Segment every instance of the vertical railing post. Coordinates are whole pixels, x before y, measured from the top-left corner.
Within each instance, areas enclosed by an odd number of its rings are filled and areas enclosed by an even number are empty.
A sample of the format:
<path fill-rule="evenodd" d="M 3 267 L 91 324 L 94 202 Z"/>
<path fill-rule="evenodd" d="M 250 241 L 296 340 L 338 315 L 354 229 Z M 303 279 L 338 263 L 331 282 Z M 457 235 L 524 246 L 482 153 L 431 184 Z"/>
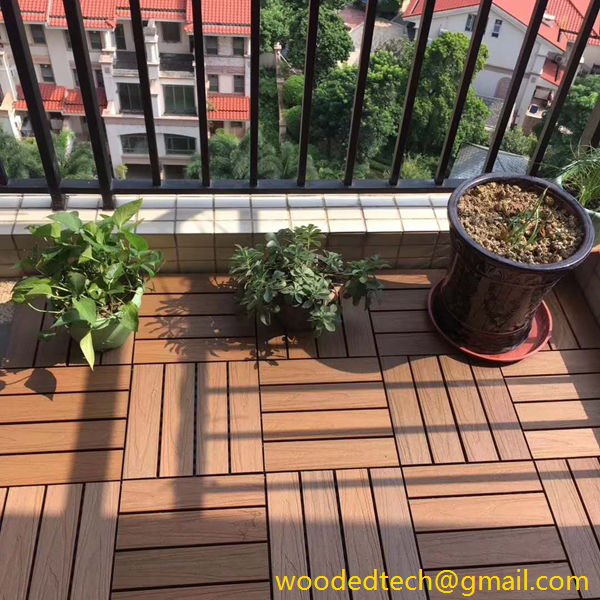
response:
<path fill-rule="evenodd" d="M 590 0 L 590 2 L 579 33 L 571 49 L 564 75 L 549 111 L 545 118 L 536 148 L 530 161 L 528 171 L 530 175 L 537 175 L 557 122 L 572 83 L 577 73 L 581 59 L 600 9 L 600 0 Z"/>
<path fill-rule="evenodd" d="M 408 140 L 408 135 L 411 125 L 420 76 L 424 59 L 433 14 L 435 5 L 435 0 L 427 0 L 424 8 L 421 17 L 415 50 L 415 54 L 409 77 L 404 100 L 404 104 L 401 123 L 398 134 L 389 183 L 395 187 L 398 183 Z"/>
<path fill-rule="evenodd" d="M 452 116 L 442 150 L 435 178 L 436 184 L 441 184 L 445 178 L 463 111 L 464 106 L 471 83 L 488 18 L 491 6 L 493 0 L 482 0 L 477 16 L 468 52 L 465 66 L 459 86 Z"/>
<path fill-rule="evenodd" d="M 192 0 L 193 18 L 194 50 L 198 108 L 199 130 L 200 154 L 201 163 L 202 183 L 205 187 L 210 186 L 209 151 L 208 142 L 208 126 L 207 105 L 206 82 L 204 56 L 204 42 L 202 16 L 202 0 Z"/>
<path fill-rule="evenodd" d="M 250 172 L 249 183 L 251 187 L 256 187 L 258 183 L 259 139 L 259 101 L 260 85 L 259 81 L 260 57 L 260 0 L 251 0 L 251 54 L 250 61 L 251 75 L 250 120 Z"/>
<path fill-rule="evenodd" d="M 376 14 L 377 0 L 368 0 L 365 17 L 358 73 L 350 129 L 345 173 L 344 178 L 344 185 L 349 186 L 352 184 L 357 153 L 360 128 L 363 113 L 364 103 L 373 36 Z"/>
<path fill-rule="evenodd" d="M 146 130 L 148 141 L 148 146 L 152 175 L 152 181 L 154 186 L 161 186 L 160 167 L 154 119 L 152 105 L 150 85 L 141 10 L 140 0 L 129 0 L 138 72 Z"/>
<path fill-rule="evenodd" d="M 100 112 L 97 93 L 93 80 L 93 76 L 83 23 L 80 4 L 78 0 L 63 0 L 71 44 L 85 111 L 92 149 L 94 156 L 99 185 L 103 201 L 103 208 L 107 210 L 114 208 L 114 202 L 111 190 L 113 174 L 104 126 Z"/>
<path fill-rule="evenodd" d="M 311 116 L 315 75 L 315 62 L 318 27 L 320 0 L 309 0 L 309 16 L 306 47 L 304 78 L 304 89 L 300 129 L 298 174 L 297 183 L 300 186 L 304 186 L 306 181 L 306 175 Z"/>
<path fill-rule="evenodd" d="M 24 27 L 18 0 L 0 0 L 3 15 L 21 86 L 26 100 L 28 113 L 32 124 L 48 188 L 52 201 L 53 210 L 60 210 L 64 208 L 65 202 L 64 196 L 61 191 L 61 177 L 49 124 L 44 107 Z"/>

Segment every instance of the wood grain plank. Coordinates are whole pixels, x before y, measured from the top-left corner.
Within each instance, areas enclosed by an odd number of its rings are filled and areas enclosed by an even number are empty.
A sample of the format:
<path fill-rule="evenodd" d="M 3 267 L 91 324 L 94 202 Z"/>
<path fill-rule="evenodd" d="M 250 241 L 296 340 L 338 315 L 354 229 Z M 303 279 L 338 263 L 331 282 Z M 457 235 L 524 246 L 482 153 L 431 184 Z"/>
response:
<path fill-rule="evenodd" d="M 365 308 L 363 302 L 356 306 L 350 298 L 342 298 L 343 324 L 345 332 L 349 356 L 375 356 L 376 352 L 375 343 L 369 313 Z"/>
<path fill-rule="evenodd" d="M 305 525 L 308 549 L 309 562 L 311 573 L 322 575 L 329 578 L 339 575 L 345 567 L 345 563 L 334 477 L 333 472 L 329 471 L 301 472 L 301 482 L 304 506 Z M 347 590 L 336 591 L 329 588 L 320 592 L 315 592 L 315 596 L 323 600 L 349 599 Z"/>
<path fill-rule="evenodd" d="M 283 471 L 298 470 L 355 468 L 373 466 L 398 466 L 398 461 L 395 445 L 393 438 L 370 438 L 349 440 L 317 440 L 286 442 L 271 442 L 265 444 L 265 467 L 267 471 Z"/>
<path fill-rule="evenodd" d="M 76 367 L 66 368 L 54 367 L 42 369 L 8 370 L 0 370 L 1 383 L 0 388 L 0 395 L 31 394 L 50 394 L 64 392 L 87 392 L 125 390 L 129 390 L 130 368 L 121 366 L 96 366 L 93 372 L 87 367 Z"/>
<path fill-rule="evenodd" d="M 182 338 L 207 337 L 249 337 L 255 334 L 255 323 L 242 315 L 209 315 L 205 316 L 153 316 L 140 318 L 140 326 L 135 339 Z"/>
<path fill-rule="evenodd" d="M 502 367 L 503 374 L 508 377 L 515 376 L 560 375 L 598 372 L 600 367 L 600 350 L 583 350 L 558 350 L 535 355 L 516 363 Z"/>
<path fill-rule="evenodd" d="M 381 356 L 414 355 L 451 354 L 456 350 L 448 343 L 436 332 L 420 332 L 418 333 L 393 333 L 377 334 L 376 338 L 378 350 Z"/>
<path fill-rule="evenodd" d="M 217 315 L 234 314 L 239 310 L 234 301 L 232 293 L 203 293 L 199 294 L 144 294 L 140 311 L 140 317 L 198 315 Z"/>
<path fill-rule="evenodd" d="M 589 519 L 598 539 L 600 539 L 600 462 L 595 458 L 583 458 L 581 459 L 570 459 L 568 463 L 588 515 Z"/>
<path fill-rule="evenodd" d="M 418 358 L 411 357 L 410 364 L 430 444 L 433 459 L 435 463 L 460 462 L 465 460 L 457 430 L 437 358 L 436 357 Z"/>
<path fill-rule="evenodd" d="M 301 439 L 342 438 L 388 436 L 393 435 L 388 409 L 369 410 L 317 411 L 297 413 L 271 413 L 263 415 L 263 440 L 268 441 L 276 441 Z"/>
<path fill-rule="evenodd" d="M 266 541 L 267 537 L 265 508 L 244 508 L 134 514 L 121 515 L 119 520 L 116 550 L 167 547 Z"/>
<path fill-rule="evenodd" d="M 436 269 L 420 270 L 386 270 L 377 274 L 377 278 L 382 281 L 387 289 L 425 288 L 429 288 L 442 279 L 445 275 L 445 269 Z"/>
<path fill-rule="evenodd" d="M 113 589 L 117 590 L 131 588 L 189 585 L 265 580 L 269 577 L 267 543 L 251 543 L 247 544 L 201 547 L 156 549 L 121 552 L 116 553 L 114 569 Z"/>
<path fill-rule="evenodd" d="M 590 598 L 600 595 L 600 549 L 594 535 L 567 464 L 564 460 L 537 461 L 538 468 L 542 482 L 564 543 L 565 548 L 575 575 L 588 577 L 588 590 L 582 590 L 583 598 Z"/>
<path fill-rule="evenodd" d="M 530 446 L 533 457 L 537 459 L 550 458 L 558 458 L 596 456 L 600 456 L 600 428 L 580 428 L 578 429 L 566 429 L 548 430 L 528 431 L 525 435 Z"/>
<path fill-rule="evenodd" d="M 0 397 L 0 423 L 13 423 L 37 421 L 56 421 L 86 419 L 102 419 L 125 418 L 127 414 L 128 392 L 80 392 L 78 393 L 56 394 L 45 395 L 41 394 L 6 396 Z"/>
<path fill-rule="evenodd" d="M 319 356 L 323 358 L 347 357 L 346 345 L 343 328 L 340 325 L 335 332 L 326 332 L 316 339 L 316 342 Z"/>
<path fill-rule="evenodd" d="M 105 352 L 101 355 L 101 364 L 108 365 L 131 364 L 133 359 L 133 354 L 135 338 L 135 335 L 130 335 L 122 346 L 118 348 L 112 349 Z"/>
<path fill-rule="evenodd" d="M 8 490 L 0 532 L 0 581 L 0 600 L 25 600 L 27 596 L 27 591 L 34 553 L 37 533 L 42 511 L 45 490 L 43 486 L 15 487 Z"/>
<path fill-rule="evenodd" d="M 414 524 L 416 531 L 445 531 L 471 529 L 498 528 L 546 525 L 552 525 L 554 521 L 543 493 L 529 493 L 525 494 L 512 494 L 443 498 L 427 498 L 410 500 Z"/>
<path fill-rule="evenodd" d="M 406 357 L 382 358 L 382 368 L 396 442 L 402 465 L 432 463 L 431 457 L 420 408 L 414 387 L 409 363 Z"/>
<path fill-rule="evenodd" d="M 405 579 L 418 572 L 421 566 L 411 519 L 409 505 L 404 487 L 401 468 L 393 469 L 371 469 L 371 476 L 373 492 L 386 567 L 389 573 L 393 573 Z M 403 599 L 417 598 L 426 599 L 426 594 L 424 590 L 416 591 L 402 590 L 393 594 L 394 598 Z"/>
<path fill-rule="evenodd" d="M 125 419 L 113 420 L 22 424 L 0 425 L 0 454 L 12 454 L 61 451 L 122 448 L 124 444 L 125 432 Z"/>
<path fill-rule="evenodd" d="M 131 393 L 123 474 L 123 478 L 151 477 L 157 475 L 158 464 L 161 406 L 163 387 L 163 365 L 141 365 L 134 367 Z"/>
<path fill-rule="evenodd" d="M 409 497 L 430 497 L 495 493 L 533 492 L 543 490 L 533 462 L 529 461 L 522 462 L 496 462 L 484 464 L 471 464 L 439 466 L 428 466 L 408 467 L 403 470 Z"/>
<path fill-rule="evenodd" d="M 344 471 L 336 472 L 340 509 L 349 571 L 352 576 L 357 576 L 362 579 L 368 575 L 372 575 L 375 568 L 379 573 L 385 569 L 379 541 L 377 524 L 367 470 L 361 470 Z M 388 599 L 387 595 L 379 586 L 376 591 L 361 590 L 353 592 L 353 598 L 357 600 L 364 600 L 369 598 Z"/>
<path fill-rule="evenodd" d="M 506 566 L 462 569 L 456 571 L 459 581 L 466 577 L 474 577 L 473 581 L 478 582 L 483 577 L 483 591 L 477 591 L 477 600 L 499 600 L 507 597 L 507 591 L 501 588 L 497 590 L 494 581 L 507 582 L 513 577 L 515 590 L 510 592 L 510 600 L 568 600 L 579 598 L 579 594 L 575 589 L 558 591 L 538 589 L 531 589 L 534 585 L 528 585 L 529 589 L 521 590 L 517 589 L 516 576 L 521 575 L 521 588 L 524 580 L 524 569 L 527 568 L 529 583 L 537 581 L 541 577 L 540 583 L 542 587 L 548 587 L 547 582 L 553 577 L 561 578 L 566 582 L 568 577 L 573 574 L 567 562 L 561 563 L 522 565 L 510 565 Z M 443 593 L 433 589 L 430 596 L 431 600 L 435 600 L 464 598 L 461 591 L 457 589 L 453 594 Z M 434 579 L 437 575 L 437 571 L 430 571 L 426 573 Z M 486 583 L 491 578 L 492 583 L 489 590 Z"/>
<path fill-rule="evenodd" d="M 600 373 L 593 374 L 563 375 L 536 377 L 528 377 L 508 378 L 506 382 L 511 395 L 515 402 L 530 402 L 564 400 L 591 399 L 600 397 Z"/>
<path fill-rule="evenodd" d="M 551 291 L 544 299 L 552 315 L 552 336 L 550 340 L 550 346 L 552 350 L 573 349 L 579 348 L 579 345 L 571 328 L 561 305 L 554 291 Z"/>
<path fill-rule="evenodd" d="M 0 456 L 0 486 L 13 485 L 27 485 L 71 483 L 91 481 L 115 480 L 120 479 L 123 454 L 123 450 L 104 450 L 98 451 L 50 453 L 26 455 L 14 455 Z"/>
<path fill-rule="evenodd" d="M 268 474 L 266 478 L 267 486 L 267 502 L 269 509 L 269 521 L 272 579 L 287 577 L 299 577 L 308 574 L 300 484 L 299 473 L 279 473 L 277 474 Z M 281 591 L 275 584 L 273 588 L 274 599 L 310 599 L 310 593 L 306 590 Z"/>
<path fill-rule="evenodd" d="M 369 408 L 382 408 L 387 407 L 385 392 L 382 384 L 378 382 L 353 383 L 265 386 L 261 387 L 261 402 L 263 412 L 315 410 L 354 409 Z"/>
<path fill-rule="evenodd" d="M 556 293 L 577 340 L 581 348 L 598 348 L 600 337 L 600 328 L 585 298 L 574 277 L 567 277 L 560 282 L 556 287 Z"/>
<path fill-rule="evenodd" d="M 163 407 L 162 430 L 160 450 L 160 477 L 194 475 L 194 423 L 195 401 L 195 366 L 191 364 L 171 364 L 166 366 L 164 375 L 165 381 Z"/>
<path fill-rule="evenodd" d="M 193 273 L 189 274 L 161 274 L 156 277 L 150 282 L 147 294 L 180 294 L 203 293 L 211 292 L 216 293 L 231 293 L 230 277 L 226 274 L 218 275 L 199 273 Z"/>
<path fill-rule="evenodd" d="M 123 481 L 120 513 L 143 512 L 150 512 L 172 510 L 200 509 L 257 506 L 265 505 L 264 475 L 239 475 L 221 476 L 217 475 L 198 478 L 170 478 Z"/>
<path fill-rule="evenodd" d="M 447 385 L 451 402 L 468 461 L 490 461 L 497 460 L 498 456 L 483 407 L 472 374 L 469 363 L 464 360 L 448 356 L 440 356 L 440 363 Z"/>
<path fill-rule="evenodd" d="M 197 367 L 197 421 L 196 474 L 210 474 L 227 473 L 229 469 L 228 412 L 227 385 L 227 365 L 223 363 L 199 363 Z"/>
<path fill-rule="evenodd" d="M 539 429 L 550 429 L 600 426 L 600 400 L 575 400 L 571 401 L 540 402 L 520 403 L 515 406 L 524 430 Z"/>
<path fill-rule="evenodd" d="M 30 589 L 28 600 L 65 600 L 68 595 L 83 486 L 79 484 L 51 486 L 48 487 L 45 501 Z"/>
<path fill-rule="evenodd" d="M 378 362 L 376 358 L 368 357 L 364 358 L 337 358 L 316 360 L 306 359 L 308 360 L 281 361 L 276 363 L 259 361 L 261 385 L 335 383 L 366 382 L 381 381 L 381 376 Z"/>
<path fill-rule="evenodd" d="M 276 360 L 288 358 L 286 337 L 282 326 L 274 322 L 268 327 L 261 323 L 257 322 L 256 332 L 257 340 L 258 358 L 265 360 Z M 315 349 L 315 357 L 316 355 L 316 347 Z"/>
<path fill-rule="evenodd" d="M 163 588 L 156 590 L 143 590 L 116 592 L 111 595 L 111 600 L 230 600 L 234 598 L 242 598 L 246 600 L 264 600 L 270 597 L 270 582 L 258 582 L 256 583 L 243 583 L 228 585 L 213 585 L 205 587 L 189 587 Z"/>
<path fill-rule="evenodd" d="M 136 342 L 134 353 L 134 363 L 161 363 L 250 360 L 256 352 L 256 345 L 255 338 L 205 338 L 162 340 L 141 340 Z"/>
<path fill-rule="evenodd" d="M 503 564 L 515 564 L 537 562 L 565 561 L 566 557 L 556 528 L 552 526 L 499 529 L 492 532 L 485 530 L 442 532 L 419 534 L 417 538 L 424 569 L 447 569 L 464 567 Z"/>
<path fill-rule="evenodd" d="M 528 459 L 530 454 L 513 405 L 500 371 L 496 368 L 480 366 L 473 366 L 473 372 L 490 425 L 501 460 Z"/>
<path fill-rule="evenodd" d="M 33 366 L 35 354 L 38 343 L 38 333 L 40 332 L 43 318 L 43 314 L 32 309 L 24 305 L 15 305 L 8 343 L 6 347 L 6 355 L 4 356 L 3 365 L 8 368 L 25 368 Z"/>
<path fill-rule="evenodd" d="M 35 367 L 61 366 L 66 366 L 71 338 L 69 332 L 64 328 L 55 329 L 56 333 L 52 339 L 39 343 L 35 359 Z M 43 320 L 42 327 L 43 330 L 49 329 L 54 322 L 53 315 L 46 313 Z M 19 343 L 24 343 L 20 340 Z"/>
<path fill-rule="evenodd" d="M 435 330 L 433 325 L 426 310 L 414 310 L 412 311 L 397 311 L 375 312 L 371 313 L 373 328 L 374 333 L 397 333 L 432 332 Z"/>
<path fill-rule="evenodd" d="M 105 600 L 110 594 L 111 571 L 113 562 L 114 544 L 117 523 L 120 482 L 106 482 L 104 483 L 90 483 L 85 486 L 77 548 L 73 574 L 71 600 Z"/>
<path fill-rule="evenodd" d="M 229 364 L 230 448 L 232 472 L 242 472 L 263 471 L 260 404 L 257 364 L 253 363 L 234 362 Z"/>
<path fill-rule="evenodd" d="M 318 358 L 317 343 L 315 338 L 311 332 L 288 332 L 286 337 L 287 341 L 288 354 L 290 359 Z"/>
<path fill-rule="evenodd" d="M 383 291 L 379 300 L 373 303 L 371 310 L 376 311 L 403 310 L 422 310 L 427 308 L 427 301 L 429 290 L 425 288 L 421 289 L 394 289 L 388 288 Z"/>

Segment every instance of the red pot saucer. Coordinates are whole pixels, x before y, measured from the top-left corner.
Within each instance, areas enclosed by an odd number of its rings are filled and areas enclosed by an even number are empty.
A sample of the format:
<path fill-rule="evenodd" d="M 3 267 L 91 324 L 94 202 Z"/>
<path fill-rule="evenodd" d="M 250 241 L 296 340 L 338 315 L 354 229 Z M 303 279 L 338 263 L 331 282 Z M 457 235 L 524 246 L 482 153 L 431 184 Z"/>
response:
<path fill-rule="evenodd" d="M 438 333 L 449 343 L 464 353 L 472 357 L 491 362 L 504 364 L 516 362 L 535 354 L 543 348 L 550 338 L 552 333 L 552 317 L 549 309 L 545 302 L 542 302 L 535 315 L 530 333 L 527 339 L 519 346 L 505 353 L 493 354 L 484 354 L 476 352 L 458 344 L 445 334 L 436 321 L 433 312 L 433 300 L 444 280 L 440 280 L 431 290 L 428 299 L 428 308 L 429 316 Z"/>

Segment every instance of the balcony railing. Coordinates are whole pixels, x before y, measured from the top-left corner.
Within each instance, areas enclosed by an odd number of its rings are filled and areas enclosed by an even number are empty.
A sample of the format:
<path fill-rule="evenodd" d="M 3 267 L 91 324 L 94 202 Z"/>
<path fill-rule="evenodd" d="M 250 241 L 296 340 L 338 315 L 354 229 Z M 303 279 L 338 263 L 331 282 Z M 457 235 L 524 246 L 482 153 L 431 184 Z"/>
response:
<path fill-rule="evenodd" d="M 296 180 L 259 180 L 259 112 L 260 0 L 251 0 L 250 175 L 247 181 L 215 180 L 211 178 L 208 138 L 209 139 L 201 0 L 193 0 L 194 56 L 199 119 L 198 123 L 202 169 L 200 180 L 161 180 L 159 159 L 151 97 L 140 0 L 130 0 L 133 33 L 135 44 L 135 65 L 139 75 L 152 176 L 151 181 L 115 180 L 108 150 L 107 139 L 98 104 L 79 0 L 64 0 L 67 21 L 97 172 L 97 181 L 64 181 L 61 177 L 24 27 L 18 0 L 0 0 L 9 38 L 45 173 L 45 180 L 9 180 L 4 169 L 0 164 L 0 192 L 49 192 L 57 209 L 64 206 L 64 193 L 101 193 L 106 208 L 112 207 L 114 193 L 214 192 L 290 193 L 295 192 L 365 192 L 376 193 L 406 191 L 419 192 L 449 191 L 460 182 L 447 177 L 453 148 L 493 0 L 481 0 L 471 37 L 468 53 L 450 121 L 434 178 L 430 180 L 406 180 L 400 179 L 428 37 L 436 0 L 425 0 L 416 42 L 414 60 L 408 81 L 389 180 L 355 180 L 354 175 L 367 78 L 376 16 L 377 0 L 367 1 L 344 175 L 340 181 L 306 181 L 313 89 L 315 81 L 315 61 L 320 0 L 309 0 L 309 18 L 306 49 L 304 94 L 300 130 L 298 170 Z M 581 27 L 571 48 L 562 80 L 547 115 L 528 169 L 530 175 L 538 172 L 600 9 L 600 0 L 591 0 Z M 549 0 L 536 0 L 532 15 L 494 132 L 484 167 L 484 172 L 492 172 Z M 600 110 L 594 110 L 585 134 L 587 143 L 597 144 L 600 140 Z"/>

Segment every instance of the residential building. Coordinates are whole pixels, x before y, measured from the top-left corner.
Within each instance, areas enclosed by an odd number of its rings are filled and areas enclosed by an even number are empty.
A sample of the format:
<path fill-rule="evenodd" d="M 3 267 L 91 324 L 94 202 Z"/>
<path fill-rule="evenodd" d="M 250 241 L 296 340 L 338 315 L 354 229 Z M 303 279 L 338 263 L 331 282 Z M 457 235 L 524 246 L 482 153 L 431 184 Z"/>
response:
<path fill-rule="evenodd" d="M 191 0 L 141 0 L 145 45 L 159 157 L 163 176 L 169 178 L 182 177 L 189 158 L 199 149 L 199 136 L 193 44 L 193 17 Z M 80 0 L 92 67 L 113 165 L 127 165 L 129 177 L 148 177 L 150 173 L 147 139 L 128 0 Z M 206 72 L 209 101 L 208 117 L 210 133 L 220 129 L 242 136 L 246 132 L 249 121 L 250 68 L 250 0 L 205 0 L 202 4 Z M 84 139 L 87 135 L 83 105 L 62 0 L 19 0 L 44 104 L 53 130 L 71 129 Z M 0 22 L 0 86 L 2 94 L 0 121 L 3 129 L 17 136 L 31 134 L 26 108 L 4 25 Z"/>
<path fill-rule="evenodd" d="M 514 109 L 512 122 L 531 130 L 551 103 L 562 78 L 569 51 L 583 20 L 589 0 L 550 0 L 539 31 L 519 92 Z M 483 40 L 489 51 L 489 56 L 484 69 L 475 77 L 474 86 L 478 94 L 485 99 L 505 99 L 512 75 L 534 6 L 534 1 L 516 0 L 493 0 Z M 432 40 L 447 32 L 458 32 L 470 35 L 473 30 L 480 0 L 437 0 L 429 36 Z M 597 23 L 588 42 L 580 68 L 584 72 L 594 72 L 600 69 L 600 27 Z M 425 0 L 412 0 L 402 17 L 418 29 Z"/>

